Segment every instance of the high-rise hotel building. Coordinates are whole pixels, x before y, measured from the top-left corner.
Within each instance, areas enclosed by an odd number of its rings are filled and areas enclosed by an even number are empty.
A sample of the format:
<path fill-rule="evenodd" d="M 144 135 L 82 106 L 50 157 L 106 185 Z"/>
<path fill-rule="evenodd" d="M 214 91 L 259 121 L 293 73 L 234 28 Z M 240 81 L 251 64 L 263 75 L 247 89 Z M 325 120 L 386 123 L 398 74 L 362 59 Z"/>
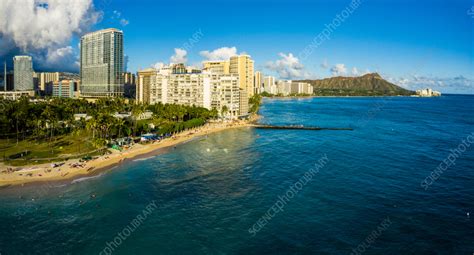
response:
<path fill-rule="evenodd" d="M 101 97 L 112 97 L 123 96 L 124 87 L 123 74 L 124 61 L 123 44 L 123 32 L 116 29 L 105 29 L 84 35 L 81 39 L 81 71 L 81 96 L 94 98 Z"/>
<path fill-rule="evenodd" d="M 16 56 L 13 58 L 14 66 L 14 91 L 34 91 L 33 74 L 32 58 L 29 56 Z"/>
<path fill-rule="evenodd" d="M 203 62 L 203 70 L 211 72 L 217 74 L 230 74 L 230 61 L 228 60 L 223 60 L 221 61 L 207 61 Z"/>
<path fill-rule="evenodd" d="M 246 91 L 249 98 L 255 94 L 254 83 L 254 62 L 249 55 L 237 55 L 239 56 L 234 56 L 230 58 L 230 74 L 238 74 L 239 78 L 240 88 Z"/>
<path fill-rule="evenodd" d="M 240 89 L 239 74 L 230 74 L 216 70 L 213 71 L 205 68 L 205 70 L 199 73 L 190 69 L 185 72 L 177 71 L 179 66 L 175 65 L 170 67 L 163 67 L 158 70 L 151 68 L 143 70 L 138 72 L 138 79 L 136 100 L 143 103 L 154 104 L 158 103 L 167 104 L 173 104 L 203 107 L 210 110 L 214 108 L 221 114 L 233 119 L 242 116 L 248 116 L 248 98 L 245 90 Z"/>

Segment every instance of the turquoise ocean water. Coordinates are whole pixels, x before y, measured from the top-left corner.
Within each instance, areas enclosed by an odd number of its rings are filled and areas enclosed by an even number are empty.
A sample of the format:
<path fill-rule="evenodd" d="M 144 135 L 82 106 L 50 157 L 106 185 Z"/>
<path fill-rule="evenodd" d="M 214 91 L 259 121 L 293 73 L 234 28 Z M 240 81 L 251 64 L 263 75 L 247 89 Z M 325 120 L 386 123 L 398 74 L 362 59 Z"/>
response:
<path fill-rule="evenodd" d="M 111 251 L 115 254 L 350 254 L 364 246 L 362 254 L 474 254 L 474 144 L 456 156 L 452 164 L 432 179 L 426 179 L 474 130 L 474 96 L 444 96 L 440 98 L 345 98 L 265 99 L 260 112 L 264 124 L 333 127 L 353 127 L 354 131 L 316 131 L 240 129 L 226 131 L 194 140 L 160 154 L 128 162 L 98 176 L 66 182 L 0 189 L 0 254 L 107 254 Z M 328 161 L 294 194 L 278 212 L 273 212 L 270 218 L 266 214 L 279 199 L 325 155 Z M 256 233 L 248 231 L 264 217 L 265 221 Z M 139 215 L 140 225 L 132 224 Z"/>

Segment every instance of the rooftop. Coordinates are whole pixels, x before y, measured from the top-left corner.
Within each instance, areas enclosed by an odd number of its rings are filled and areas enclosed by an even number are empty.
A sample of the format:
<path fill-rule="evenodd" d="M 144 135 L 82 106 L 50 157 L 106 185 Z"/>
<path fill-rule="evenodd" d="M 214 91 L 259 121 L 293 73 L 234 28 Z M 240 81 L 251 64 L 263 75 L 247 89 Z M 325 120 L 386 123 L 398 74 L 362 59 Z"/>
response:
<path fill-rule="evenodd" d="M 123 32 L 124 31 L 113 28 L 106 28 L 108 29 L 104 29 L 88 33 L 84 35 L 83 36 L 83 37 L 86 36 L 102 33 L 114 32 L 123 33 Z"/>

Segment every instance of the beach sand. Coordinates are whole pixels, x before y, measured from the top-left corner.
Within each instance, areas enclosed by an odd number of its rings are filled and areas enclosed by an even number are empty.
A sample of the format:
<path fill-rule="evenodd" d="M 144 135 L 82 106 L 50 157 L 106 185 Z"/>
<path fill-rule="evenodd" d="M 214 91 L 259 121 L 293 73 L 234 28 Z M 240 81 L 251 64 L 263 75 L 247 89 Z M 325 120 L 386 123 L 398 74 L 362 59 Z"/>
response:
<path fill-rule="evenodd" d="M 121 152 L 116 150 L 111 150 L 111 154 L 98 157 L 86 162 L 80 163 L 78 158 L 62 162 L 63 164 L 57 167 L 52 167 L 51 163 L 45 164 L 25 166 L 21 168 L 13 167 L 4 165 L 0 165 L 0 187 L 4 186 L 23 185 L 28 183 L 41 182 L 61 181 L 71 179 L 97 174 L 123 162 L 140 156 L 145 154 L 149 154 L 161 149 L 174 146 L 187 141 L 209 134 L 235 128 L 250 127 L 257 117 L 256 115 L 253 120 L 247 121 L 221 122 L 209 123 L 201 127 L 177 134 L 171 138 L 164 139 L 162 141 L 144 145 L 140 144 L 135 144 L 130 148 Z M 5 171 L 10 167 L 16 170 L 12 172 Z M 73 167 L 74 164 L 82 164 L 82 167 Z"/>

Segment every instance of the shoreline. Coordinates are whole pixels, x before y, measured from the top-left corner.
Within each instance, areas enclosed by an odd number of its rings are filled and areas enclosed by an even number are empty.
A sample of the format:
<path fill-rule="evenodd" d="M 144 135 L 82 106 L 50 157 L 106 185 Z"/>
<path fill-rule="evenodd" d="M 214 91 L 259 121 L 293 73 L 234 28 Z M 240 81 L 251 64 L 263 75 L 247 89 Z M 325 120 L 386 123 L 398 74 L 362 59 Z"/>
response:
<path fill-rule="evenodd" d="M 254 116 L 251 120 L 226 122 L 218 122 L 208 123 L 203 126 L 177 134 L 173 137 L 164 139 L 162 141 L 144 145 L 140 144 L 135 144 L 130 148 L 121 152 L 109 149 L 112 153 L 107 155 L 103 155 L 86 162 L 82 167 L 74 167 L 71 165 L 79 163 L 79 159 L 72 159 L 65 161 L 63 165 L 53 168 L 50 163 L 44 164 L 25 166 L 17 171 L 9 173 L 0 172 L 0 189 L 18 186 L 23 186 L 27 184 L 68 181 L 80 178 L 94 176 L 108 171 L 121 164 L 149 156 L 156 155 L 160 155 L 167 152 L 171 148 L 194 140 L 207 135 L 223 131 L 237 128 L 252 127 L 254 123 L 259 116 Z M 3 171 L 11 166 L 0 165 L 0 170 Z"/>
<path fill-rule="evenodd" d="M 315 98 L 374 98 L 393 97 L 413 97 L 415 96 L 399 95 L 392 95 L 368 96 L 319 96 L 315 95 L 313 96 L 286 96 L 276 97 L 278 96 L 272 97 L 262 97 L 265 99 L 296 99 Z"/>

